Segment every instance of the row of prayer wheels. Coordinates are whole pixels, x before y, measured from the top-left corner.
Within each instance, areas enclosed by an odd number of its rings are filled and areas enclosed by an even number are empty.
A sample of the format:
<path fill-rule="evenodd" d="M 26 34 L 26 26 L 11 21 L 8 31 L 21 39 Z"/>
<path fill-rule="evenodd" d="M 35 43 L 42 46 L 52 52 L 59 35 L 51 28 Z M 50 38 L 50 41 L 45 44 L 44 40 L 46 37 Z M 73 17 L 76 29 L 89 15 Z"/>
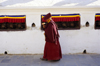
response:
<path fill-rule="evenodd" d="M 55 22 L 58 27 L 58 29 L 61 28 L 65 28 L 63 29 L 68 28 L 79 28 L 80 25 L 78 21 L 74 22 Z M 42 29 L 44 27 L 42 24 Z"/>
<path fill-rule="evenodd" d="M 79 22 L 58 22 L 56 23 L 59 29 L 60 28 L 65 28 L 63 29 L 70 28 L 79 28 L 80 25 Z"/>
<path fill-rule="evenodd" d="M 56 23 L 58 26 L 58 28 L 64 28 L 71 27 L 75 27 L 75 23 L 71 22 L 73 23 L 69 22 L 71 23 L 66 22 L 68 23 L 64 22 L 62 23 Z"/>
<path fill-rule="evenodd" d="M 25 27 L 25 23 L 0 23 L 0 29 L 24 29 Z"/>

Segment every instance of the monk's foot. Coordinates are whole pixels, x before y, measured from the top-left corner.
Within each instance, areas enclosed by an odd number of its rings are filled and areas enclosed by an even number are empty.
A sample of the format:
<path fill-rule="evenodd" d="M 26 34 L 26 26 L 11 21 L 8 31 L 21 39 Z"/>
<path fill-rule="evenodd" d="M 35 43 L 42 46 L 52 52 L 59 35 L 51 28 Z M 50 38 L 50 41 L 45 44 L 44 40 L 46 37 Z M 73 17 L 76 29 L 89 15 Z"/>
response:
<path fill-rule="evenodd" d="M 41 58 L 39 59 L 46 61 L 47 61 L 47 59 Z"/>
<path fill-rule="evenodd" d="M 54 61 L 60 61 L 60 59 L 56 60 Z"/>
<path fill-rule="evenodd" d="M 56 62 L 61 60 L 59 59 L 57 60 L 48 60 L 48 61 L 52 62 Z"/>

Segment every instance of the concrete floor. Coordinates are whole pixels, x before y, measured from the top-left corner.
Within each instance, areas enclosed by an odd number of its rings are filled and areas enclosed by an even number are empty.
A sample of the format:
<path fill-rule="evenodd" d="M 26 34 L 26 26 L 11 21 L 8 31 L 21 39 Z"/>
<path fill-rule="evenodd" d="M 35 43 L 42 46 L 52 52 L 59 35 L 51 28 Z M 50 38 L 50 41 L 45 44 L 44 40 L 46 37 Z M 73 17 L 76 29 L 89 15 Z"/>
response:
<path fill-rule="evenodd" d="M 100 66 L 100 54 L 70 54 L 66 55 L 63 55 L 61 60 L 59 61 L 43 61 L 39 59 L 44 55 L 0 55 L 0 66 Z"/>

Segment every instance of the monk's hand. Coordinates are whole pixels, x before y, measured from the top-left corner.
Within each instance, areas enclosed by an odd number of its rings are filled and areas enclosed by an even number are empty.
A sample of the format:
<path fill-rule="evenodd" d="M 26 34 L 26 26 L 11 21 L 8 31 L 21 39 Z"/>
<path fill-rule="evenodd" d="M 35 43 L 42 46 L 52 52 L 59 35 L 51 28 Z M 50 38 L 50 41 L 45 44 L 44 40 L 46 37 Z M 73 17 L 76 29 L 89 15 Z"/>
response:
<path fill-rule="evenodd" d="M 45 23 L 42 23 L 43 26 Z"/>
<path fill-rule="evenodd" d="M 45 24 L 45 23 L 42 23 L 43 27 L 44 29 L 46 25 Z"/>

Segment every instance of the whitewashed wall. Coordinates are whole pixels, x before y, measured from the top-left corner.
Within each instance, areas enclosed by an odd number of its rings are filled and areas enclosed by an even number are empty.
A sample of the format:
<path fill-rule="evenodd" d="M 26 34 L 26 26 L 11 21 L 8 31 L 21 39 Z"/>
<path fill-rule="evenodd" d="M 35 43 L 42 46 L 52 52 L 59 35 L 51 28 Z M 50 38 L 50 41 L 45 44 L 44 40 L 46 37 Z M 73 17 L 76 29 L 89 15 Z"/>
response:
<path fill-rule="evenodd" d="M 53 8 L 47 7 L 49 8 L 0 8 L 0 15 L 26 15 L 26 19 L 27 29 L 24 31 L 0 31 L 0 54 L 3 54 L 6 50 L 8 53 L 9 54 L 42 54 L 43 52 L 45 43 L 44 38 L 44 31 L 41 31 L 40 26 L 41 28 L 41 14 L 48 14 L 46 13 L 51 12 L 53 14 L 68 14 L 79 13 L 81 15 L 81 19 L 80 24 L 81 22 L 81 28 L 78 30 L 59 30 L 60 36 L 60 43 L 62 51 L 63 54 L 67 54 L 72 53 L 70 54 L 77 53 L 82 53 L 85 48 L 87 51 L 87 53 L 99 53 L 100 55 L 100 49 L 99 51 L 100 43 L 100 30 L 94 29 L 95 14 L 100 12 L 100 8 L 98 6 L 97 8 L 93 7 L 93 8 L 90 7 L 86 8 L 84 7 L 80 8 L 82 7 L 70 8 Z M 90 25 L 91 26 L 87 27 L 85 25 L 86 21 L 88 21 Z M 32 28 L 31 26 L 33 22 L 34 23 L 36 24 L 36 27 Z"/>

